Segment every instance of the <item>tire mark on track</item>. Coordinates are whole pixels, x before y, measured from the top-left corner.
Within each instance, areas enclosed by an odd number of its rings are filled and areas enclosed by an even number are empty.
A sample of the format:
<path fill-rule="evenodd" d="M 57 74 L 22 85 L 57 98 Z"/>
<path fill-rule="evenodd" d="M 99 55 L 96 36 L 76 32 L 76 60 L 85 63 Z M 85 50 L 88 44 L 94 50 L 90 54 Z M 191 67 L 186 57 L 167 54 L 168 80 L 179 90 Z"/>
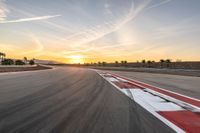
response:
<path fill-rule="evenodd" d="M 93 77 L 92 80 L 94 83 L 88 90 L 89 92 L 81 99 L 83 99 L 77 106 L 79 109 L 76 108 L 71 111 L 65 118 L 64 117 L 62 122 L 55 126 L 55 128 L 51 131 L 64 132 L 74 132 L 78 129 L 76 128 L 70 128 L 66 127 L 68 126 L 79 123 L 83 123 L 84 122 L 80 122 L 80 116 L 84 117 L 84 115 L 86 115 L 88 108 L 91 107 L 97 97 L 99 97 L 99 92 L 101 91 L 102 85 L 104 85 L 104 81 L 102 84 L 102 80 L 98 81 L 97 76 L 95 76 L 95 83 Z M 78 126 L 83 126 L 84 125 L 80 125 Z M 80 130 L 81 127 L 79 127 Z M 82 132 L 84 132 L 83 129 Z"/>
<path fill-rule="evenodd" d="M 67 98 L 70 99 L 70 98 L 72 99 L 68 102 L 66 104 L 64 100 L 62 104 L 62 100 L 58 101 L 58 103 L 59 103 L 57 107 L 54 107 L 54 109 L 50 111 L 46 114 L 44 116 L 40 116 L 39 120 L 37 117 L 33 117 L 38 115 L 38 112 L 37 112 L 31 116 L 30 115 L 27 119 L 26 117 L 26 121 L 20 121 L 19 124 L 15 123 L 11 125 L 7 126 L 7 128 L 5 128 L 2 130 L 1 131 L 1 132 L 6 131 L 10 130 L 9 129 L 9 127 L 13 127 L 14 128 L 11 128 L 15 130 L 11 130 L 14 132 L 18 130 L 19 128 L 20 130 L 20 132 L 24 132 L 23 127 L 26 129 L 30 129 L 30 128 L 35 126 L 33 125 L 38 125 L 38 123 L 41 123 L 44 119 L 52 114 L 57 113 L 55 112 L 59 112 L 59 110 L 61 110 L 65 107 L 72 103 L 77 102 L 77 99 L 75 99 L 71 98 L 76 96 L 73 96 L 80 92 L 81 88 L 87 87 L 87 85 L 83 84 L 83 86 L 79 86 L 78 84 L 79 88 L 79 89 L 74 91 L 76 92 L 70 97 Z M 25 125 L 21 125 L 20 123 L 26 123 Z M 31 120 L 31 118 L 34 119 L 36 120 Z M 45 109 L 43 110 L 42 111 L 42 112 L 46 110 Z M 31 131 L 29 130 L 25 132 Z M 20 125 L 21 127 L 21 128 L 19 127 Z M 29 128 L 26 127 L 31 127 Z M 76 88 L 75 86 L 74 88 Z"/>

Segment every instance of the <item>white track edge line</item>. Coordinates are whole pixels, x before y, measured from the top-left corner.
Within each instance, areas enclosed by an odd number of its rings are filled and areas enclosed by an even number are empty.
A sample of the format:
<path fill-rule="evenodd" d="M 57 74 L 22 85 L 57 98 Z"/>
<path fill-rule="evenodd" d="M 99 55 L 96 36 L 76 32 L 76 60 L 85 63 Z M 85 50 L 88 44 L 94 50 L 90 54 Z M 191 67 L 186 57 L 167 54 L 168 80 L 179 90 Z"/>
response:
<path fill-rule="evenodd" d="M 126 80 L 128 82 L 135 84 L 140 87 L 144 88 L 149 92 L 153 93 L 163 98 L 175 103 L 180 106 L 184 108 L 186 105 L 190 107 L 190 108 L 189 108 L 185 107 L 189 110 L 191 107 L 192 110 L 189 111 L 198 112 L 200 112 L 200 107 L 194 105 L 186 102 L 184 101 L 178 100 L 180 99 L 173 98 L 173 97 L 166 94 L 164 94 L 160 92 L 155 91 L 145 87 L 136 83 L 129 81 L 125 79 L 122 80 Z M 121 80 L 122 78 L 117 76 L 111 75 L 114 77 L 118 79 L 120 78 Z M 161 88 L 157 87 L 155 87 L 159 89 Z M 135 81 L 137 82 L 136 79 Z M 150 84 L 149 86 L 151 86 Z"/>

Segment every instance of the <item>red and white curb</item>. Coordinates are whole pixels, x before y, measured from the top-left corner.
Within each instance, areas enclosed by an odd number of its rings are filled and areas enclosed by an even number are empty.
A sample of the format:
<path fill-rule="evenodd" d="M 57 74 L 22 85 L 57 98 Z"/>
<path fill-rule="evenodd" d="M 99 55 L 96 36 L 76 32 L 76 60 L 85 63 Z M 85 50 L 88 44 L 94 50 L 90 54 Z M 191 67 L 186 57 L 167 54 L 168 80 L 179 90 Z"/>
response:
<path fill-rule="evenodd" d="M 137 103 L 152 114 L 163 122 L 175 131 L 179 133 L 200 133 L 200 100 L 192 98 L 170 91 L 166 90 L 143 83 L 135 80 L 126 78 L 118 75 L 105 72 L 99 71 L 96 70 L 98 74 L 108 81 L 109 82 L 119 90 Z"/>

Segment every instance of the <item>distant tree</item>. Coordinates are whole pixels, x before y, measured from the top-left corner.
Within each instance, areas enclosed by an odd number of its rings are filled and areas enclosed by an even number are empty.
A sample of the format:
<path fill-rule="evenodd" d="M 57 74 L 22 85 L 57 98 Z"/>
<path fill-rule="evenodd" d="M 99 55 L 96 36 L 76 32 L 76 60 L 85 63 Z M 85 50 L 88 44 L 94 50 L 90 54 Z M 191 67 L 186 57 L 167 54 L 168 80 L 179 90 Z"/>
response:
<path fill-rule="evenodd" d="M 3 54 L 4 53 L 0 52 L 0 59 L 2 62 L 3 58 Z"/>
<path fill-rule="evenodd" d="M 1 51 L 0 53 L 0 58 L 4 57 L 3 56 L 3 53 Z"/>
<path fill-rule="evenodd" d="M 107 63 L 106 62 L 102 62 L 102 65 L 105 66 L 106 66 Z"/>
<path fill-rule="evenodd" d="M 146 60 L 142 60 L 142 63 L 145 64 L 146 62 Z"/>
<path fill-rule="evenodd" d="M 3 61 L 5 59 L 6 55 L 4 52 L 2 55 L 3 57 Z"/>
<path fill-rule="evenodd" d="M 2 61 L 2 65 L 13 65 L 14 63 L 15 62 L 11 59 L 5 59 Z"/>
<path fill-rule="evenodd" d="M 167 63 L 171 63 L 171 59 L 166 59 L 165 63 L 166 62 Z"/>
<path fill-rule="evenodd" d="M 33 59 L 29 61 L 29 63 L 30 65 L 34 65 L 35 63 L 35 61 Z"/>
<path fill-rule="evenodd" d="M 127 64 L 127 61 L 121 61 L 121 65 L 124 66 L 128 65 Z"/>
<path fill-rule="evenodd" d="M 167 65 L 168 68 L 171 63 L 171 59 L 166 59 L 166 61 L 165 61 Z"/>
<path fill-rule="evenodd" d="M 24 57 L 24 62 L 26 65 L 28 60 L 27 57 Z"/>
<path fill-rule="evenodd" d="M 151 62 L 152 66 L 150 67 L 155 67 L 156 66 L 155 63 L 156 63 L 153 59 Z"/>
<path fill-rule="evenodd" d="M 124 61 L 121 61 L 120 65 L 121 63 L 121 66 L 124 66 Z"/>
<path fill-rule="evenodd" d="M 120 64 L 119 63 L 118 61 L 115 61 L 115 65 L 116 67 Z"/>
<path fill-rule="evenodd" d="M 163 63 L 164 65 L 165 61 L 164 59 L 160 59 L 160 64 L 161 66 L 159 67 L 163 68 Z"/>
<path fill-rule="evenodd" d="M 160 62 L 163 63 L 166 61 L 164 59 L 160 59 Z"/>
<path fill-rule="evenodd" d="M 145 67 L 146 61 L 144 58 L 142 61 L 142 66 Z"/>
<path fill-rule="evenodd" d="M 15 63 L 15 65 L 25 65 L 25 63 L 21 60 L 16 60 Z"/>
<path fill-rule="evenodd" d="M 5 53 L 0 52 L 0 60 L 3 61 L 5 59 L 6 55 Z"/>
<path fill-rule="evenodd" d="M 127 67 L 128 61 L 125 60 L 124 63 L 125 67 L 126 65 Z"/>
<path fill-rule="evenodd" d="M 148 60 L 147 63 L 149 68 L 150 66 L 151 68 L 152 61 Z"/>
<path fill-rule="evenodd" d="M 101 66 L 101 62 L 98 62 L 98 66 Z"/>

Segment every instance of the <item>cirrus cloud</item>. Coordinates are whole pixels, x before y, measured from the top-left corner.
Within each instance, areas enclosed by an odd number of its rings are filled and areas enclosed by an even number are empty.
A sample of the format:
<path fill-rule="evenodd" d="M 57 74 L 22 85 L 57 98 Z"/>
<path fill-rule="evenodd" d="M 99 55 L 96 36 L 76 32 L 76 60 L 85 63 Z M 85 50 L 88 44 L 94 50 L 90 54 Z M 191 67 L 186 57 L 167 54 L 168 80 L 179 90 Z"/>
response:
<path fill-rule="evenodd" d="M 7 13 L 9 13 L 9 9 L 7 7 L 5 3 L 4 5 L 4 2 L 0 0 L 0 22 L 5 20 L 7 16 Z"/>
<path fill-rule="evenodd" d="M 6 23 L 13 23 L 26 22 L 31 21 L 44 20 L 57 17 L 60 17 L 62 15 L 49 15 L 45 16 L 40 16 L 36 17 L 26 18 L 14 20 L 6 20 L 0 21 L 1 24 Z"/>
<path fill-rule="evenodd" d="M 11 23 L 27 22 L 32 21 L 44 20 L 53 18 L 62 16 L 60 15 L 53 15 L 37 16 L 35 17 L 21 18 L 13 20 L 7 20 L 7 14 L 11 12 L 10 11 L 6 4 L 5 5 L 5 0 L 0 0 L 0 24 Z"/>

